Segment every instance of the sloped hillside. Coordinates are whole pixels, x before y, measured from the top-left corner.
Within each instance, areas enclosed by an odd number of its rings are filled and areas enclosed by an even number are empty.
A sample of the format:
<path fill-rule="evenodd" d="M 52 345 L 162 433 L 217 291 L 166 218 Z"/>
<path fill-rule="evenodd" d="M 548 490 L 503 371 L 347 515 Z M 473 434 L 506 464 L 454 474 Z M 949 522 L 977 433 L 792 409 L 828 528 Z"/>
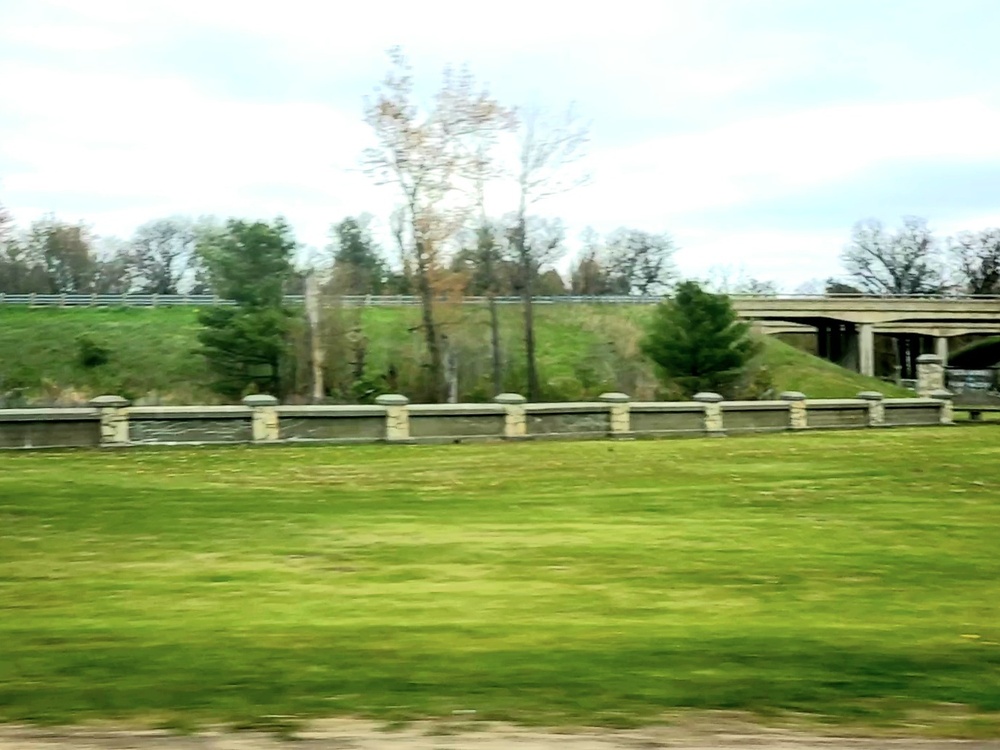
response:
<path fill-rule="evenodd" d="M 198 352 L 196 310 L 189 308 L 159 309 L 35 309 L 0 306 L 0 399 L 9 406 L 27 403 L 77 403 L 104 392 L 153 403 L 217 402 L 209 387 L 210 376 Z M 547 397 L 557 401 L 592 398 L 607 390 L 620 390 L 644 400 L 657 398 L 659 388 L 651 368 L 638 351 L 648 307 L 539 305 L 537 315 L 538 357 Z M 340 400 L 351 400 L 349 387 L 356 358 L 342 334 L 356 325 L 364 336 L 364 379 L 409 394 L 417 393 L 421 374 L 421 347 L 415 308 L 369 308 L 362 310 L 343 310 L 332 317 L 331 326 L 341 337 L 331 342 L 328 365 L 329 381 L 342 384 Z M 854 396 L 859 390 L 879 389 L 890 396 L 906 392 L 872 378 L 865 378 L 774 339 L 766 339 L 753 378 L 759 396 L 769 391 L 799 390 L 814 398 Z M 443 311 L 458 362 L 462 400 L 486 400 L 492 392 L 488 321 L 485 310 L 466 306 Z M 523 392 L 522 342 L 517 308 L 502 309 L 501 326 L 505 389 Z"/>

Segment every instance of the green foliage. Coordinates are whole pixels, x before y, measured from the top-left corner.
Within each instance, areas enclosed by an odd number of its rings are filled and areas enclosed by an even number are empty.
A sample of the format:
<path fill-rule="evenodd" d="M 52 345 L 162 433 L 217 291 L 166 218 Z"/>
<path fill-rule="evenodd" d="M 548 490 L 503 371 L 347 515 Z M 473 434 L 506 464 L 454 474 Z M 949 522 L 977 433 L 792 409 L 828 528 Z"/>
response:
<path fill-rule="evenodd" d="M 659 724 L 683 708 L 794 714 L 794 719 L 890 725 L 900 730 L 956 733 L 963 721 L 1000 708 L 1000 560 L 996 546 L 1000 502 L 996 436 L 992 429 L 929 428 L 663 441 L 530 443 L 453 446 L 220 447 L 0 454 L 0 722 L 145 721 L 257 725 L 278 719 L 341 716 L 416 719 L 475 708 L 478 719 L 581 726 L 624 721 Z"/>
<path fill-rule="evenodd" d="M 538 275 L 534 283 L 534 292 L 536 296 L 547 297 L 558 296 L 566 294 L 567 288 L 565 282 L 556 269 L 548 269 Z"/>
<path fill-rule="evenodd" d="M 268 308 L 212 307 L 199 313 L 199 321 L 204 328 L 197 336 L 215 376 L 212 387 L 221 394 L 234 399 L 251 392 L 283 395 L 282 367 L 288 346 L 287 336 L 291 314 L 283 308 Z"/>
<path fill-rule="evenodd" d="M 334 286 L 336 292 L 349 295 L 359 295 L 378 294 L 383 292 L 389 276 L 389 270 L 369 230 L 366 222 L 348 216 L 333 228 L 334 250 Z"/>
<path fill-rule="evenodd" d="M 737 395 L 740 399 L 750 400 L 764 400 L 776 398 L 778 392 L 775 387 L 774 375 L 765 364 L 751 369 L 747 374 L 746 381 L 738 390 Z"/>
<path fill-rule="evenodd" d="M 224 230 L 205 235 L 198 248 L 214 288 L 220 296 L 236 301 L 235 307 L 215 307 L 202 310 L 197 317 L 203 329 L 197 334 L 204 355 L 215 376 L 213 388 L 231 399 L 250 392 L 266 393 L 278 396 L 283 394 L 282 365 L 289 347 L 289 329 L 291 313 L 283 307 L 283 292 L 292 271 L 291 260 L 296 245 L 286 224 L 280 219 L 272 224 L 231 220 Z"/>
<path fill-rule="evenodd" d="M 464 274 L 466 279 L 465 292 L 470 295 L 477 296 L 513 294 L 515 283 L 519 273 L 516 264 L 507 255 L 503 237 L 505 229 L 500 222 L 485 220 L 477 228 L 471 240 L 457 251 L 452 259 L 451 268 L 453 272 Z"/>
<path fill-rule="evenodd" d="M 744 367 L 754 355 L 756 347 L 749 335 L 749 326 L 740 321 L 727 296 L 706 292 L 696 282 L 688 281 L 679 285 L 674 296 L 658 305 L 648 326 L 646 336 L 641 345 L 643 353 L 654 362 L 663 382 L 677 384 L 688 396 L 704 390 L 726 393 L 740 376 Z"/>
<path fill-rule="evenodd" d="M 197 250 L 206 267 L 211 286 L 219 297 L 235 301 L 237 305 L 248 309 L 281 307 L 286 282 L 292 273 L 292 259 L 296 244 L 288 225 L 280 218 L 272 223 L 230 220 L 223 229 L 205 233 L 199 240 Z"/>
<path fill-rule="evenodd" d="M 78 338 L 77 342 L 78 348 L 78 361 L 81 366 L 86 369 L 91 369 L 109 363 L 111 351 L 105 346 L 96 342 L 88 336 L 85 335 Z"/>

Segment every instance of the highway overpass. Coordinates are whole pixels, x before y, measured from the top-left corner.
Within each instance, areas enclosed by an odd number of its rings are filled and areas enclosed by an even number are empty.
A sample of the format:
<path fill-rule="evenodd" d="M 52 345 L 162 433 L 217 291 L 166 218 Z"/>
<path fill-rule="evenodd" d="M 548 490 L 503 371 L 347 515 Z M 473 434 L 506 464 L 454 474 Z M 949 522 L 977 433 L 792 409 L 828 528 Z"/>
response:
<path fill-rule="evenodd" d="M 819 297 L 807 296 L 733 297 L 734 306 L 742 317 L 753 322 L 765 333 L 817 332 L 820 355 L 843 361 L 866 375 L 874 375 L 874 335 L 881 334 L 902 337 L 927 337 L 934 340 L 934 351 L 947 362 L 949 337 L 973 334 L 1000 334 L 1000 297 L 988 296 L 967 297 L 955 296 L 918 297 L 896 296 L 881 297 L 838 295 Z"/>

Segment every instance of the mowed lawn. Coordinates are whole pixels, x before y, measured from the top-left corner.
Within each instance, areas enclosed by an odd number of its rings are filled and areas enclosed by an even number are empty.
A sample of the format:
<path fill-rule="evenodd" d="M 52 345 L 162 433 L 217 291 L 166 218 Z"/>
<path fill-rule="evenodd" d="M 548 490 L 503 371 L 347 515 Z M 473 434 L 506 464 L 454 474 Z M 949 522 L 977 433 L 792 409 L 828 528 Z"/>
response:
<path fill-rule="evenodd" d="M 168 726 L 213 721 L 266 722 L 277 716 L 357 715 L 392 720 L 457 715 L 551 725 L 650 723 L 677 708 L 807 712 L 822 720 L 902 725 L 914 716 L 970 715 L 991 733 L 1000 699 L 1000 431 L 984 427 L 662 441 L 493 444 L 476 446 L 254 447 L 0 454 L 0 720 L 50 722 L 127 718 Z"/>

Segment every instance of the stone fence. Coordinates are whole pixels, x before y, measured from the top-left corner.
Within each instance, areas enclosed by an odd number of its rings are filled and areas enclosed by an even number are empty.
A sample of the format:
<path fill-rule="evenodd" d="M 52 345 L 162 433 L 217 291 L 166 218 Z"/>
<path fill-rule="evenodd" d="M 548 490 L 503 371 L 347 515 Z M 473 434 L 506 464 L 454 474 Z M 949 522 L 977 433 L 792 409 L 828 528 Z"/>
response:
<path fill-rule="evenodd" d="M 699 393 L 692 402 L 631 402 L 626 394 L 610 393 L 593 402 L 557 403 L 528 403 L 518 394 L 502 394 L 491 404 L 411 405 L 403 395 L 380 396 L 374 406 L 286 406 L 267 396 L 249 396 L 241 406 L 131 407 L 124 399 L 104 395 L 82 408 L 0 410 L 0 448 L 92 447 L 103 446 L 251 443 L 390 443 L 461 442 L 497 439 L 592 438 L 623 438 L 737 434 L 742 433 L 951 424 L 952 416 L 951 396 L 943 391 L 924 398 L 885 399 L 877 392 L 866 392 L 853 399 L 810 400 L 800 393 L 786 393 L 774 401 L 725 401 L 718 394 Z"/>

